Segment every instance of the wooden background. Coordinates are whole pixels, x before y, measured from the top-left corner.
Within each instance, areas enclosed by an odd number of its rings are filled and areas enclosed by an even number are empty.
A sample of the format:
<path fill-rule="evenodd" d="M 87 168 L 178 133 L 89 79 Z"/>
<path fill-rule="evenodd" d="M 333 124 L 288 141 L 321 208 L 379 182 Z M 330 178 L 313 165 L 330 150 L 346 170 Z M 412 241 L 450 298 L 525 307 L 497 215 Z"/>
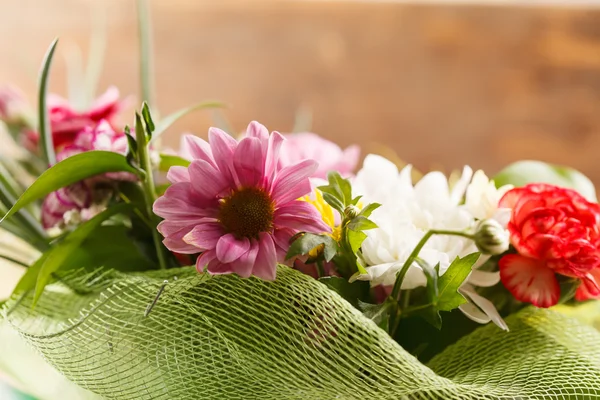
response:
<path fill-rule="evenodd" d="M 572 165 L 600 184 L 600 169 L 597 155 L 600 148 L 600 10 L 579 8 L 492 6 L 422 5 L 388 2 L 300 1 L 156 0 L 151 2 L 154 22 L 158 104 L 163 114 L 204 99 L 220 99 L 232 105 L 226 113 L 236 130 L 242 130 L 249 121 L 255 118 L 274 130 L 290 131 L 298 107 L 307 107 L 313 111 L 313 130 L 344 145 L 358 142 L 370 150 L 378 148 L 372 143 L 389 144 L 399 156 L 422 169 L 433 167 L 455 168 L 465 164 L 493 172 L 516 159 L 531 158 Z M 107 12 L 108 46 L 100 88 L 115 83 L 125 95 L 138 93 L 136 20 L 134 0 L 0 0 L 0 82 L 14 82 L 34 97 L 37 68 L 45 50 L 54 36 L 61 36 L 61 53 L 77 44 L 87 51 L 93 13 Z M 207 112 L 187 117 L 172 131 L 167 143 L 176 146 L 178 134 L 185 129 L 204 136 L 212 118 Z M 54 91 L 65 93 L 65 67 L 60 57 L 53 70 L 51 86 Z"/>

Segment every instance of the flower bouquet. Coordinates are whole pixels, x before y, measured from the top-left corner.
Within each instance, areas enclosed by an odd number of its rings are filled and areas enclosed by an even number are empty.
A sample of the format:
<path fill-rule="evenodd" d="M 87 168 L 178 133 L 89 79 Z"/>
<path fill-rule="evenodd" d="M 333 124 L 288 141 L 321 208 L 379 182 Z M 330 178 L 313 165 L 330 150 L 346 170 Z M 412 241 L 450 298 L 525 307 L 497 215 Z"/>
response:
<path fill-rule="evenodd" d="M 1 227 L 33 246 L 36 256 L 33 264 L 12 259 L 27 268 L 12 296 L 3 303 L 2 319 L 67 379 L 104 399 L 600 399 L 600 333 L 596 330 L 600 308 L 592 299 L 600 298 L 600 210 L 591 181 L 572 169 L 531 161 L 512 164 L 492 179 L 468 167 L 448 178 L 439 172 L 422 173 L 369 153 L 359 169 L 358 147 L 342 150 L 333 143 L 311 133 L 280 134 L 252 121 L 242 136 L 235 137 L 218 128 L 208 129 L 208 141 L 186 134 L 178 152 L 162 150 L 158 139 L 178 118 L 194 109 L 219 106 L 212 101 L 161 118 L 145 101 L 134 114 L 131 125 L 120 125 L 115 117 L 124 108 L 116 89 L 111 89 L 87 110 L 75 110 L 67 101 L 46 95 L 46 83 L 56 42 L 50 48 L 42 68 L 37 123 L 15 90 L 3 92 L 0 116 L 27 153 L 16 159 L 2 159 L 0 175 Z"/>

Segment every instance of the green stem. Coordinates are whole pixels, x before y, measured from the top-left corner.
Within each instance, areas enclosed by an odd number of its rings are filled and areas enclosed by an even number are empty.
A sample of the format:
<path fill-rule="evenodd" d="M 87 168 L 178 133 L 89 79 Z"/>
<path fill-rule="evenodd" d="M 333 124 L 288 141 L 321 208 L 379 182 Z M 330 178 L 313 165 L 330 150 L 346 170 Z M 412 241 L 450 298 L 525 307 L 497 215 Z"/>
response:
<path fill-rule="evenodd" d="M 391 297 L 396 300 L 399 300 L 399 297 L 402 283 L 410 267 L 413 263 L 428 240 L 434 235 L 445 235 L 460 236 L 473 239 L 473 236 L 464 232 L 444 230 L 430 230 L 425 234 L 406 260 L 402 268 L 397 275 L 395 283 L 392 290 Z"/>
<path fill-rule="evenodd" d="M 136 135 L 136 140 L 138 144 L 138 162 L 140 167 L 145 173 L 141 177 L 146 206 L 146 211 L 148 218 L 153 219 L 154 214 L 152 209 L 154 202 L 156 199 L 156 191 L 152 171 L 151 163 L 148 151 L 148 144 L 147 137 L 142 124 L 141 116 L 136 112 L 136 125 L 135 129 Z M 166 269 L 166 257 L 164 253 L 164 248 L 157 229 L 155 227 L 151 230 L 152 232 L 153 240 L 156 250 L 160 268 L 162 269 Z"/>
<path fill-rule="evenodd" d="M 152 80 L 153 72 L 152 43 L 151 23 L 148 2 L 147 0 L 137 0 L 136 3 L 137 7 L 140 53 L 140 80 L 142 95 L 142 101 L 145 101 L 152 108 L 155 106 L 154 101 L 154 88 Z"/>
<path fill-rule="evenodd" d="M 317 270 L 318 278 L 324 277 L 326 275 L 325 272 L 322 260 L 317 260 L 319 261 L 316 261 Z"/>

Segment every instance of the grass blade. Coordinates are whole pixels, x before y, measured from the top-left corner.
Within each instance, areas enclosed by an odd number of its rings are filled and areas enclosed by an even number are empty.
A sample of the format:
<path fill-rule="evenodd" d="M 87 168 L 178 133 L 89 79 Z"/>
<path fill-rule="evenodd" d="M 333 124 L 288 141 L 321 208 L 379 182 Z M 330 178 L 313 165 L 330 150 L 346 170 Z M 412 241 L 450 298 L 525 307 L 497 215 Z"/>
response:
<path fill-rule="evenodd" d="M 46 99 L 47 99 L 48 77 L 54 53 L 58 42 L 58 38 L 56 38 L 49 47 L 43 61 L 39 82 L 38 105 L 38 127 L 40 138 L 41 153 L 44 161 L 49 165 L 52 165 L 56 163 L 56 159 L 49 116 Z"/>

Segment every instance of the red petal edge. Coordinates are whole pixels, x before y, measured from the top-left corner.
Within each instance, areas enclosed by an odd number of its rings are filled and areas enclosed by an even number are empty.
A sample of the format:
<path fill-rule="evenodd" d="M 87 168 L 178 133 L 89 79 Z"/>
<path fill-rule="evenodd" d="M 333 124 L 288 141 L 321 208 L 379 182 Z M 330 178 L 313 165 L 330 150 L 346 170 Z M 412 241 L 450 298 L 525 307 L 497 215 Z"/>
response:
<path fill-rule="evenodd" d="M 554 272 L 541 261 L 515 254 L 509 254 L 501 258 L 499 262 L 501 280 L 504 285 L 517 300 L 530 303 L 541 308 L 547 308 L 557 304 L 560 296 L 560 288 Z"/>

